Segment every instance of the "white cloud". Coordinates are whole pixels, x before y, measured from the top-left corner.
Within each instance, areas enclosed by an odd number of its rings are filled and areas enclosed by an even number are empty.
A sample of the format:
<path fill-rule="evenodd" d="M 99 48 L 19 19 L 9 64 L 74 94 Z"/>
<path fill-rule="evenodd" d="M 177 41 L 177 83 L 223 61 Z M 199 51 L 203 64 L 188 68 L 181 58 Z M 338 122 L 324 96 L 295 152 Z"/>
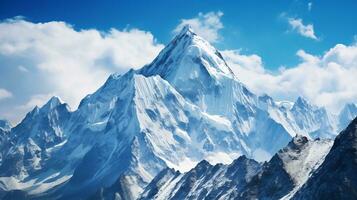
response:
<path fill-rule="evenodd" d="M 240 80 L 256 93 L 261 94 L 267 93 L 278 100 L 294 100 L 299 96 L 303 96 L 315 104 L 321 106 L 325 106 L 334 112 L 338 112 L 345 103 L 353 102 L 357 102 L 357 86 L 356 82 L 357 66 L 357 45 L 355 44 L 349 46 L 338 44 L 321 56 L 316 56 L 309 54 L 302 50 L 297 51 L 297 56 L 301 57 L 301 62 L 296 66 L 286 69 L 282 69 L 280 72 L 272 73 L 265 70 L 260 58 L 256 55 L 241 55 L 239 51 L 223 51 L 222 53 L 233 70 L 237 75 Z M 241 58 L 247 59 L 244 63 Z"/>
<path fill-rule="evenodd" d="M 5 89 L 1 88 L 0 89 L 0 100 L 12 97 L 13 96 L 12 93 Z"/>
<path fill-rule="evenodd" d="M 310 38 L 316 40 L 318 40 L 318 38 L 315 34 L 313 25 L 311 24 L 304 25 L 302 19 L 296 18 L 288 18 L 288 22 L 291 27 L 294 31 L 296 31 L 301 35 L 305 37 Z"/>
<path fill-rule="evenodd" d="M 109 74 L 116 72 L 124 72 L 131 68 L 138 68 L 152 61 L 159 52 L 164 46 L 156 41 L 154 37 L 151 33 L 137 29 L 130 29 L 118 30 L 113 28 L 106 32 L 102 32 L 94 29 L 76 30 L 70 25 L 64 22 L 59 22 L 55 21 L 44 23 L 34 23 L 27 21 L 22 18 L 16 18 L 0 22 L 0 56 L 11 63 L 16 63 L 17 70 L 27 73 L 20 76 L 28 78 L 23 79 L 21 83 L 16 82 L 14 77 L 0 77 L 14 84 L 24 84 L 23 87 L 19 86 L 18 88 L 26 88 L 26 85 L 32 85 L 38 87 L 40 91 L 33 91 L 34 86 L 28 91 L 32 91 L 26 97 L 28 101 L 32 101 L 32 96 L 39 93 L 44 94 L 51 93 L 59 96 L 74 108 L 84 96 L 96 90 L 105 81 Z M 33 85 L 35 80 L 41 80 L 41 84 Z M 25 114 L 21 112 L 20 117 Z"/>
<path fill-rule="evenodd" d="M 255 54 L 251 55 L 244 55 L 240 53 L 240 50 L 224 50 L 226 51 L 222 51 L 222 52 L 225 56 L 227 62 L 232 63 L 234 63 L 235 67 L 244 68 L 248 67 L 249 66 L 248 70 L 251 71 L 253 71 L 257 73 L 263 73 L 265 72 L 262 61 L 261 57 Z"/>
<path fill-rule="evenodd" d="M 222 12 L 219 11 L 217 12 L 199 13 L 197 17 L 189 19 L 182 19 L 179 25 L 174 29 L 174 33 L 178 33 L 185 25 L 190 25 L 195 32 L 196 33 L 210 42 L 217 42 L 219 38 L 219 36 L 218 31 L 223 28 L 223 25 L 221 21 L 221 17 L 224 16 Z"/>

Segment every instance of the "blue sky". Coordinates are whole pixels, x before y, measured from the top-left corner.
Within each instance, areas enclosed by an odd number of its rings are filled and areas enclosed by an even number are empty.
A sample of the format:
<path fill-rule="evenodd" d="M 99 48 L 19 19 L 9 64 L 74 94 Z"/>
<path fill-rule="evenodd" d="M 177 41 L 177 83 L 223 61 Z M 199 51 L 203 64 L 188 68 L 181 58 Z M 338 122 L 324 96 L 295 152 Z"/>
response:
<path fill-rule="evenodd" d="M 257 94 L 267 93 L 276 99 L 293 101 L 299 96 L 303 96 L 316 105 L 325 106 L 336 113 L 346 103 L 357 102 L 357 84 L 352 84 L 357 73 L 357 3 L 351 0 L 339 1 L 290 0 L 252 1 L 217 1 L 211 0 L 171 1 L 32 1 L 2 0 L 0 6 L 0 118 L 7 118 L 16 124 L 33 106 L 42 104 L 53 95 L 59 96 L 75 109 L 79 102 L 85 95 L 94 91 L 103 83 L 109 74 L 116 72 L 123 73 L 131 68 L 138 68 L 151 61 L 164 46 L 169 42 L 180 27 L 185 24 L 191 24 L 196 32 L 208 40 L 221 51 L 233 70 L 247 87 Z"/>

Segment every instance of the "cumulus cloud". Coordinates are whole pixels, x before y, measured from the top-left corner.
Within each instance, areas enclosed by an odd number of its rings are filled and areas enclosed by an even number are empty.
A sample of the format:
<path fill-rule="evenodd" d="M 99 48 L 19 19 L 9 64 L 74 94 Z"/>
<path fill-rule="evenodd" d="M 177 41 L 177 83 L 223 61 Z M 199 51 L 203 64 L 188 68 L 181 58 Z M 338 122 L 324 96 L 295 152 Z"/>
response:
<path fill-rule="evenodd" d="M 189 19 L 182 19 L 179 25 L 174 29 L 174 33 L 178 33 L 185 25 L 190 25 L 195 32 L 196 33 L 210 42 L 216 42 L 219 40 L 219 36 L 218 31 L 223 28 L 223 25 L 221 21 L 221 17 L 223 16 L 223 12 L 218 11 L 218 12 L 199 13 L 197 17 Z"/>
<path fill-rule="evenodd" d="M 265 73 L 265 69 L 264 69 L 261 57 L 255 54 L 249 55 L 243 55 L 240 50 L 226 50 L 221 52 L 225 55 L 225 57 L 226 61 L 232 64 L 234 64 L 235 68 L 235 69 L 239 68 L 245 69 L 258 73 Z M 243 72 L 239 70 L 236 70 L 233 72 L 241 74 Z"/>
<path fill-rule="evenodd" d="M 256 55 L 243 55 L 238 51 L 224 51 L 222 52 L 227 62 L 238 77 L 250 89 L 259 94 L 268 94 L 279 100 L 294 100 L 299 96 L 303 96 L 313 103 L 320 106 L 325 106 L 333 112 L 338 112 L 344 104 L 357 101 L 357 86 L 356 82 L 357 66 L 357 44 L 348 45 L 338 44 L 321 56 L 317 56 L 309 54 L 302 50 L 297 51 L 297 56 L 301 57 L 301 61 L 298 65 L 273 73 L 265 70 L 260 57 Z"/>
<path fill-rule="evenodd" d="M 310 38 L 316 40 L 318 40 L 318 38 L 315 34 L 313 24 L 310 24 L 304 25 L 302 19 L 298 18 L 288 18 L 288 22 L 292 29 L 301 35 L 305 37 Z"/>
<path fill-rule="evenodd" d="M 12 97 L 13 96 L 12 93 L 5 89 L 1 88 L 0 89 L 0 100 Z"/>
<path fill-rule="evenodd" d="M 20 88 L 26 88 L 26 86 L 31 85 L 31 92 L 26 92 L 25 97 L 27 102 L 21 102 L 25 105 L 37 97 L 36 94 L 54 94 L 59 96 L 74 108 L 85 95 L 94 91 L 105 81 L 109 74 L 116 72 L 124 72 L 131 68 L 138 68 L 152 61 L 157 54 L 164 46 L 156 41 L 153 35 L 149 32 L 137 29 L 129 29 L 119 30 L 114 28 L 105 32 L 94 29 L 77 30 L 72 26 L 64 22 L 54 21 L 43 23 L 34 23 L 27 21 L 22 18 L 15 18 L 0 22 L 0 59 L 3 59 L 2 65 L 8 67 L 13 67 L 19 73 L 16 78 L 3 74 L 11 69 L 3 69 L 1 77 L 11 83 L 19 85 L 17 93 L 21 93 Z M 0 95 L 9 97 L 9 93 L 2 91 Z M 18 77 L 25 77 L 18 81 Z"/>

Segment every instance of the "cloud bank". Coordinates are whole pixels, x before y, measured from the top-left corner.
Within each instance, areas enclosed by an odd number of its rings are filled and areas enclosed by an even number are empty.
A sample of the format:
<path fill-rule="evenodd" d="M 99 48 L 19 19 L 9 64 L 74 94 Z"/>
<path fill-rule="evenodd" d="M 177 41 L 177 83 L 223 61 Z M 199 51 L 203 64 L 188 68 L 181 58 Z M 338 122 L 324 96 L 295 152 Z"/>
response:
<path fill-rule="evenodd" d="M 158 43 L 151 33 L 137 29 L 130 29 L 118 30 L 113 28 L 106 32 L 102 32 L 94 29 L 82 30 L 76 30 L 70 25 L 64 22 L 55 21 L 44 23 L 33 23 L 20 18 L 14 18 L 0 23 L 0 59 L 3 60 L 2 64 L 1 78 L 5 80 L 12 85 L 23 85 L 24 87 L 18 87 L 17 91 L 13 91 L 15 98 L 23 98 L 23 104 L 18 108 L 30 107 L 29 102 L 36 102 L 36 104 L 43 104 L 47 99 L 38 97 L 47 97 L 54 94 L 62 97 L 64 101 L 75 107 L 85 95 L 94 91 L 105 81 L 109 74 L 116 72 L 124 72 L 131 68 L 137 68 L 152 61 L 157 54 L 164 46 Z M 8 117 L 13 121 L 26 112 L 19 109 L 19 113 L 7 114 L 11 113 L 4 108 L 0 111 L 5 113 L 3 117 Z M 0 89 L 0 99 L 12 96 L 10 92 L 3 89 Z M 31 94 L 23 94 L 20 88 L 25 88 L 25 85 L 31 87 Z M 12 71 L 12 73 L 7 75 L 8 71 Z M 40 84 L 37 80 L 41 80 Z"/>
<path fill-rule="evenodd" d="M 325 106 L 334 112 L 338 112 L 344 104 L 357 101 L 357 86 L 356 82 L 357 66 L 357 45 L 353 44 L 348 46 L 341 44 L 337 44 L 321 56 L 317 56 L 309 54 L 302 50 L 297 51 L 297 56 L 301 57 L 301 62 L 297 66 L 293 66 L 286 69 L 282 68 L 280 71 L 273 73 L 266 70 L 263 65 L 262 60 L 258 55 L 242 55 L 238 50 L 227 50 L 222 52 L 227 62 L 238 77 L 243 83 L 247 85 L 250 89 L 259 94 L 268 94 L 279 100 L 289 100 L 293 101 L 299 96 L 303 96 L 313 103 L 320 106 Z"/>

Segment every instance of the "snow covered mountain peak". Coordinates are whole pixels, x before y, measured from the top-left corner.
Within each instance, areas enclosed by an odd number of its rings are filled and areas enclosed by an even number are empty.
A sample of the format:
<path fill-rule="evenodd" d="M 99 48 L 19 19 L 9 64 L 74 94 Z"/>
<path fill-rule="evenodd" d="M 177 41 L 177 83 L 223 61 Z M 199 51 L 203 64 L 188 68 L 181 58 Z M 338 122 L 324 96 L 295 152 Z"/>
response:
<path fill-rule="evenodd" d="M 308 179 L 309 173 L 318 167 L 323 161 L 325 156 L 326 156 L 332 145 L 332 140 L 327 139 L 311 140 L 304 136 L 296 135 L 288 145 L 277 153 L 277 154 L 282 161 L 284 168 L 287 172 L 292 178 L 296 185 L 297 186 L 301 185 Z M 304 166 L 303 169 L 299 167 Z"/>
<path fill-rule="evenodd" d="M 180 32 L 176 35 L 179 37 L 182 37 L 184 35 L 193 36 L 197 35 L 189 24 L 185 25 L 184 25 Z"/>
<path fill-rule="evenodd" d="M 49 117 L 59 114 L 56 112 L 62 112 L 69 113 L 70 111 L 69 105 L 61 101 L 59 97 L 55 96 L 53 96 L 41 107 L 35 106 L 25 117 L 22 121 L 26 123 L 34 123 L 33 119 L 34 120 L 36 121 L 38 118 L 45 117 Z"/>
<path fill-rule="evenodd" d="M 136 73 L 141 74 L 147 77 L 157 75 L 164 79 L 180 93 L 185 99 L 198 106 L 204 111 L 211 114 L 228 115 L 234 115 L 233 111 L 233 107 L 236 102 L 235 98 L 239 98 L 245 101 L 254 101 L 255 96 L 239 82 L 237 78 L 227 64 L 220 53 L 204 39 L 193 32 L 189 27 L 185 27 L 159 54 L 151 63 L 136 71 Z"/>
<path fill-rule="evenodd" d="M 291 142 L 289 142 L 288 147 L 292 148 L 293 149 L 298 149 L 302 147 L 304 145 L 309 142 L 308 138 L 304 136 L 300 135 L 296 135 L 295 138 L 294 136 Z"/>
<path fill-rule="evenodd" d="M 234 76 L 233 72 L 228 66 L 219 52 L 205 40 L 199 36 L 188 26 L 184 26 L 180 32 L 159 54 L 152 63 L 139 70 L 139 72 L 147 76 L 155 75 L 159 75 L 165 79 L 170 80 L 177 79 L 193 79 L 205 74 L 215 77 L 222 75 L 231 77 Z"/>
<path fill-rule="evenodd" d="M 240 199 L 238 195 L 238 191 L 242 190 L 246 184 L 261 168 L 260 164 L 254 160 L 241 156 L 232 163 L 228 165 L 219 164 L 213 165 L 209 164 L 206 160 L 199 163 L 191 170 L 185 173 L 181 174 L 169 168 L 163 170 L 148 186 L 141 196 L 140 200 L 158 200 L 197 199 L 221 199 L 219 200 L 228 199 Z"/>
<path fill-rule="evenodd" d="M 56 107 L 64 103 L 62 101 L 58 96 L 54 96 L 50 98 L 47 103 L 42 106 L 41 109 L 43 111 L 47 111 L 51 110 Z"/>
<path fill-rule="evenodd" d="M 300 96 L 301 97 L 298 97 L 294 104 L 293 108 L 292 109 L 296 110 L 300 109 L 305 110 L 313 110 L 317 109 L 317 107 L 311 104 L 304 98 Z"/>

